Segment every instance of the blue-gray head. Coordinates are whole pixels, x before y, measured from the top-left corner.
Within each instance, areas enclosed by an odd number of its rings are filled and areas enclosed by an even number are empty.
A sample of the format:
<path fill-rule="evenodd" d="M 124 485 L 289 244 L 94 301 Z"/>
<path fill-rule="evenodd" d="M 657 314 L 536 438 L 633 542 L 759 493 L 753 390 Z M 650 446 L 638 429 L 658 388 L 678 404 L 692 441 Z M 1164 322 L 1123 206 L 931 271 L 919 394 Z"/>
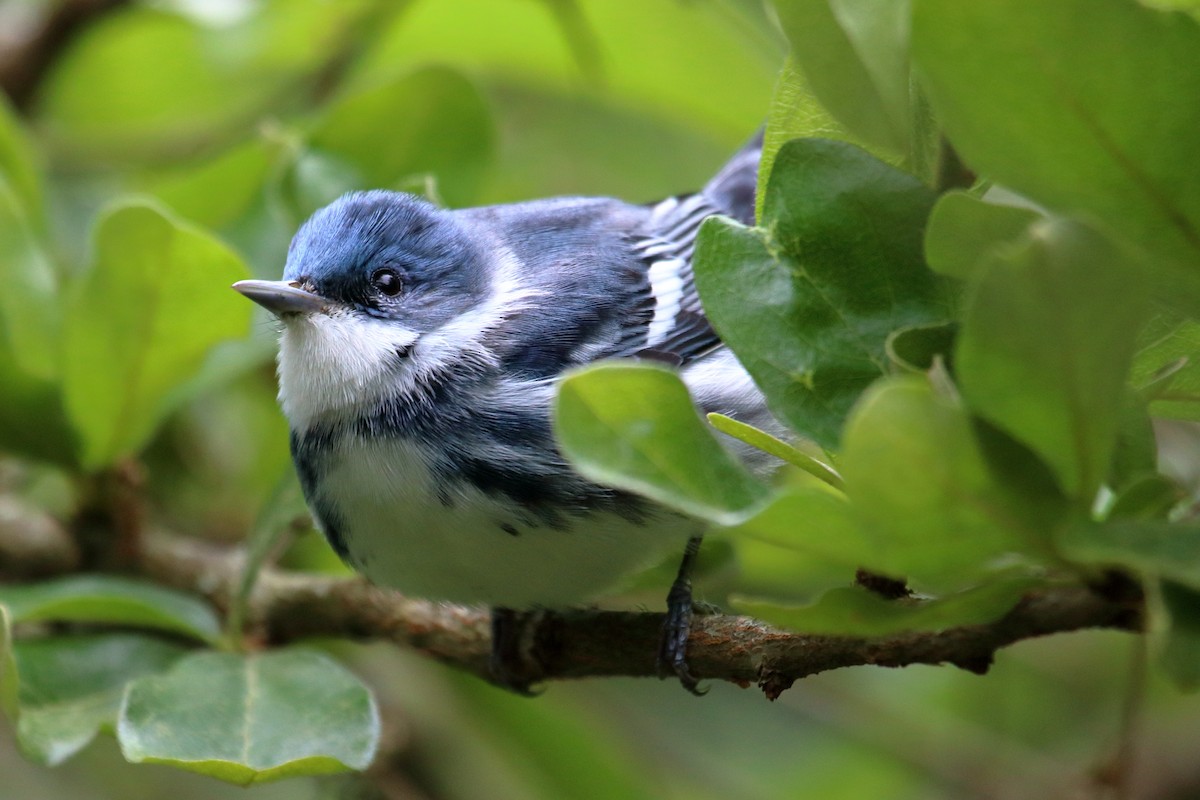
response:
<path fill-rule="evenodd" d="M 487 271 L 488 257 L 450 213 L 408 194 L 373 191 L 347 194 L 314 214 L 293 237 L 282 281 L 240 281 L 234 288 L 274 313 L 284 324 L 280 352 L 281 401 L 294 427 L 303 427 L 313 420 L 378 402 L 385 391 L 419 388 L 436 371 L 471 349 L 474 333 L 488 328 L 489 309 L 489 288 L 495 277 Z"/>
<path fill-rule="evenodd" d="M 317 296 L 326 304 L 338 304 L 376 318 L 396 319 L 417 330 L 431 330 L 480 300 L 487 285 L 477 249 L 449 213 L 413 196 L 397 192 L 373 191 L 347 194 L 315 213 L 297 232 L 290 246 L 282 284 Z M 281 316 L 312 306 L 294 292 L 272 293 L 278 286 L 242 285 L 242 292 Z"/>

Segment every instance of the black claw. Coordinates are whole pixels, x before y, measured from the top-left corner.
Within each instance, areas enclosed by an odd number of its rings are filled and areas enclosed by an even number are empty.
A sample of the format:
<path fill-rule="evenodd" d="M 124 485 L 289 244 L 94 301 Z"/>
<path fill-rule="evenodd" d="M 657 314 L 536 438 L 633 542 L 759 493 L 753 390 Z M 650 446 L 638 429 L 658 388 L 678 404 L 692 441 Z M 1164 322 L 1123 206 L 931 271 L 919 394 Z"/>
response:
<path fill-rule="evenodd" d="M 517 694 L 528 697 L 536 696 L 542 692 L 531 689 L 533 681 L 529 675 L 530 664 L 523 650 L 523 643 L 527 638 L 527 628 L 531 625 L 536 627 L 540 617 L 539 612 L 523 613 L 508 608 L 494 607 L 491 616 L 492 647 L 489 663 L 489 669 L 493 683 Z"/>
<path fill-rule="evenodd" d="M 658 671 L 661 679 L 675 675 L 686 690 L 697 696 L 707 693 L 707 689 L 702 690 L 698 688 L 699 681 L 692 673 L 686 657 L 686 651 L 693 613 L 693 603 L 690 576 L 692 567 L 700 545 L 700 537 L 694 537 L 688 542 L 679 571 L 667 596 L 667 614 L 661 631 L 658 654 Z"/>

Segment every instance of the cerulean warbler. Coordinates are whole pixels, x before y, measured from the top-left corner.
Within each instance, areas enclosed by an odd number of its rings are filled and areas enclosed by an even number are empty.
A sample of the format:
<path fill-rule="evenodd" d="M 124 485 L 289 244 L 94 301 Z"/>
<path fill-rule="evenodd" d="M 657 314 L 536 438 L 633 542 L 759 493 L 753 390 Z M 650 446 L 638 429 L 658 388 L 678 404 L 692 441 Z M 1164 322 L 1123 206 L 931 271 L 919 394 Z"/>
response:
<path fill-rule="evenodd" d="M 685 562 L 672 593 L 659 662 L 695 689 L 684 655 L 691 608 L 688 569 L 704 526 L 638 497 L 584 480 L 562 457 L 552 436 L 550 411 L 558 376 L 565 370 L 605 358 L 650 358 L 675 364 L 699 407 L 777 430 L 754 383 L 708 324 L 695 285 L 690 261 L 700 223 L 715 213 L 752 223 L 761 135 L 744 147 L 702 191 L 642 206 L 607 198 L 568 197 L 458 210 L 443 210 L 413 195 L 387 191 L 351 192 L 318 211 L 300 228 L 291 243 L 282 281 L 242 280 L 234 288 L 280 318 L 279 400 L 290 424 L 292 454 L 307 502 L 318 525 L 340 557 L 375 583 L 428 599 L 493 605 L 497 678 L 519 688 L 521 681 L 506 675 L 502 640 L 519 610 L 566 608 L 594 597 L 630 573 L 686 546 Z"/>

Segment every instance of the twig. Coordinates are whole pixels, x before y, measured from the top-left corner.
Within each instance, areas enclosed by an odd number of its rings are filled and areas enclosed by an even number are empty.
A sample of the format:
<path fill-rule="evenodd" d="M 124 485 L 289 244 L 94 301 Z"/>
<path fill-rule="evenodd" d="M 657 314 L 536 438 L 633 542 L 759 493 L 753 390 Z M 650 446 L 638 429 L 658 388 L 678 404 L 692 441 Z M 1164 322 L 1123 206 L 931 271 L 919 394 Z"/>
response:
<path fill-rule="evenodd" d="M 1031 591 L 1006 616 L 990 624 L 957 627 L 935 633 L 912 632 L 874 638 L 803 635 L 776 629 L 748 617 L 728 615 L 697 616 L 688 643 L 689 662 L 697 676 L 748 685 L 756 682 L 772 699 L 801 677 L 832 669 L 860 665 L 898 667 L 913 664 L 951 664 L 979 673 L 987 671 L 996 650 L 1023 639 L 1086 628 L 1141 629 L 1141 603 L 1135 593 L 1098 591 L 1082 586 L 1062 586 Z M 420 650 L 436 659 L 487 678 L 490 646 L 488 611 L 406 598 L 360 580 L 264 569 L 247 608 L 250 631 L 268 643 L 281 644 L 316 636 L 390 641 Z M 605 676 L 655 676 L 657 644 L 663 613 L 575 610 L 548 615 L 538 630 L 536 648 L 540 669 L 532 678 L 544 681 Z M 205 596 L 221 609 L 227 609 L 236 592 L 243 556 L 237 551 L 160 533 L 145 536 L 135 569 L 152 581 Z M 6 541 L 0 537 L 0 561 L 4 561 Z"/>
<path fill-rule="evenodd" d="M 748 685 L 756 682 L 772 700 L 801 677 L 856 664 L 898 667 L 913 664 L 951 664 L 980 674 L 987 671 L 996 650 L 1023 639 L 1086 628 L 1142 629 L 1141 594 L 1115 582 L 1113 587 L 1055 586 L 1029 592 L 1007 615 L 990 624 L 963 626 L 936 632 L 911 632 L 872 638 L 804 635 L 776 629 L 752 618 L 730 615 L 702 615 L 695 618 L 688 642 L 688 660 L 696 676 Z M 277 645 L 316 636 L 387 641 L 418 649 L 438 660 L 487 678 L 491 630 L 487 610 L 407 598 L 356 578 L 334 577 L 264 568 L 247 607 L 248 632 L 263 641 Z M 547 614 L 536 632 L 534 682 L 607 676 L 657 676 L 656 651 L 663 613 L 574 610 Z M 237 594 L 245 556 L 241 551 L 159 532 L 144 534 L 131 570 L 154 582 L 204 596 L 227 612 Z M 39 577 L 76 570 L 77 561 L 62 556 L 62 536 L 30 536 L 29 525 L 44 525 L 43 515 L 28 510 L 20 515 L 10 510 L 8 525 L 0 525 L 0 564 L 7 575 Z"/>
<path fill-rule="evenodd" d="M 49 515 L 21 503 L 12 497 L 0 495 L 0 577 L 18 577 L 29 579 L 71 572 L 79 569 L 82 559 L 80 548 L 61 523 Z"/>

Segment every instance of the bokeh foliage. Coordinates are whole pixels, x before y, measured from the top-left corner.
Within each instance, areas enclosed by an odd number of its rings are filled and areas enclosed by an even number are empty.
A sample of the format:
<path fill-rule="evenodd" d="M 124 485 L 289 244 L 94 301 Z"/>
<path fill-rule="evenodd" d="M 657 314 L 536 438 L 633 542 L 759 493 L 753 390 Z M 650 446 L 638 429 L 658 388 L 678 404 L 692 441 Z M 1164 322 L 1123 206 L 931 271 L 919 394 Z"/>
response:
<path fill-rule="evenodd" d="M 285 426 L 273 402 L 273 325 L 226 288 L 240 276 L 277 277 L 291 232 L 313 210 L 351 188 L 403 188 L 455 206 L 565 193 L 610 194 L 641 202 L 697 187 L 766 119 L 758 226 L 707 221 L 696 254 L 697 281 L 714 324 L 800 439 L 774 446 L 792 463 L 826 464 L 761 484 L 728 459 L 669 371 L 641 366 L 604 366 L 570 377 L 557 408 L 564 445 L 585 471 L 721 525 L 727 558 L 701 584 L 710 598 L 798 631 L 870 635 L 989 622 L 1032 587 L 1089 580 L 1117 568 L 1144 582 L 1162 674 L 1191 689 L 1200 677 L 1200 529 L 1186 467 L 1159 473 L 1150 418 L 1200 419 L 1200 122 L 1200 31 L 1195 4 L 1097 0 L 702 0 L 246 0 L 232 3 L 134 2 L 88 26 L 54 64 L 27 113 L 0 107 L 0 491 L 68 518 L 86 508 L 111 471 L 132 458 L 145 467 L 155 520 L 182 533 L 244 539 L 288 470 Z M 954 797 L 972 794 L 1051 795 L 1078 780 L 1117 725 L 1126 642 L 1115 634 L 1034 643 L 1005 654 L 987 679 L 931 670 L 819 676 L 770 708 L 722 686 L 699 705 L 670 687 L 618 681 L 558 688 L 531 704 L 397 652 L 355 652 L 378 700 L 340 664 L 306 649 L 238 653 L 204 603 L 145 583 L 86 577 L 0 589 L 0 701 L 25 756 L 44 765 L 73 758 L 100 796 L 121 796 L 121 781 L 160 781 L 207 798 L 220 789 L 146 768 L 129 778 L 97 732 L 116 733 L 126 759 L 170 764 L 242 784 L 294 778 L 254 796 L 352 791 L 317 775 L 366 766 L 380 731 L 376 702 L 422 788 L 447 797 Z M 1200 709 L 1153 683 L 1146 737 L 1168 765 L 1200 724 Z M 902 608 L 848 585 L 857 566 L 906 579 L 931 602 Z M 298 569 L 338 569 L 311 530 L 283 558 Z M 32 772 L 14 778 L 48 797 L 73 781 Z M 651 578 L 634 582 L 625 600 L 658 604 L 662 587 Z M 1048 747 L 1065 767 L 1030 757 Z"/>

